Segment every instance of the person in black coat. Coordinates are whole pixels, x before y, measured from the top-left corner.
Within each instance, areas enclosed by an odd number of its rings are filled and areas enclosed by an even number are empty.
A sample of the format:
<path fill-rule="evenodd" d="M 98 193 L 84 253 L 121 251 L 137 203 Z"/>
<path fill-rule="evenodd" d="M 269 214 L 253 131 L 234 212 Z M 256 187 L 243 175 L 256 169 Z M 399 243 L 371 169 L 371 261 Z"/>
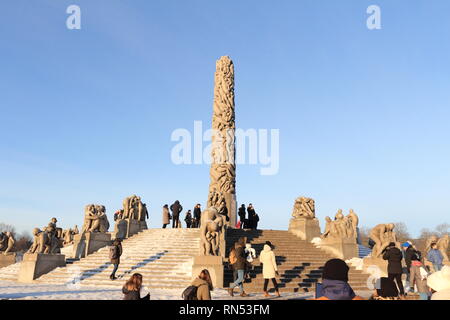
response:
<path fill-rule="evenodd" d="M 179 226 L 179 216 L 183 209 L 183 208 L 178 200 L 177 200 L 170 206 L 170 210 L 172 211 L 173 224 L 172 225 L 173 228 L 178 228 Z"/>
<path fill-rule="evenodd" d="M 188 228 L 192 228 L 192 224 L 193 220 L 192 217 L 191 210 L 188 210 L 186 214 L 185 219 L 186 227 Z"/>
<path fill-rule="evenodd" d="M 402 270 L 403 272 L 402 263 L 403 255 L 400 249 L 397 248 L 394 242 L 391 242 L 388 246 L 384 251 L 383 255 L 383 259 L 388 261 L 388 278 L 395 281 L 398 287 L 401 297 L 403 297 L 405 292 L 403 286 L 401 276 L 402 278 Z"/>
<path fill-rule="evenodd" d="M 244 204 L 243 203 L 239 209 L 238 210 L 238 214 L 239 218 L 241 225 L 240 223 L 240 228 L 243 229 L 246 222 L 246 209 Z"/>
<path fill-rule="evenodd" d="M 201 215 L 201 206 L 202 205 L 198 204 L 194 207 L 193 215 L 194 219 L 194 223 L 195 222 L 193 226 L 194 228 L 198 228 L 200 227 Z"/>
<path fill-rule="evenodd" d="M 247 220 L 248 222 L 246 227 L 249 229 L 254 229 L 255 225 L 255 220 L 254 222 L 255 215 L 255 211 L 251 202 L 247 208 L 248 220 Z"/>

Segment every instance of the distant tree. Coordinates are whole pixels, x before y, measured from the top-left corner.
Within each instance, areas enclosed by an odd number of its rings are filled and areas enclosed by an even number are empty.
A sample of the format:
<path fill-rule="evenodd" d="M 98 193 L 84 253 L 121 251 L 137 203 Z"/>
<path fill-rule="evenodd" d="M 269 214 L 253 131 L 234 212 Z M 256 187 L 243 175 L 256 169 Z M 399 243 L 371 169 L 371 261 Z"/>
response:
<path fill-rule="evenodd" d="M 2 223 L 0 221 L 0 232 L 11 232 L 14 236 L 15 232 L 16 234 L 14 226 L 8 224 Z"/>
<path fill-rule="evenodd" d="M 408 231 L 406 224 L 402 222 L 398 222 L 396 223 L 395 224 L 395 228 L 394 230 L 396 234 L 397 238 L 398 241 L 403 242 L 408 241 L 406 240 L 411 240 L 411 237 Z"/>
<path fill-rule="evenodd" d="M 443 223 L 436 226 L 435 230 L 438 237 L 441 237 L 447 235 L 445 234 L 449 234 L 450 224 L 444 223 Z"/>

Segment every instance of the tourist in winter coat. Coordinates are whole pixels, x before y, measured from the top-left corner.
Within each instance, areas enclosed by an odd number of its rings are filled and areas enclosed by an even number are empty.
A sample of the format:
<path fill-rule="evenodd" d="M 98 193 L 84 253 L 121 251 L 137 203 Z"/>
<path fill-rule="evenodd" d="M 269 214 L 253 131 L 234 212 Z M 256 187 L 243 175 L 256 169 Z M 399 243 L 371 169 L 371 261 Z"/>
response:
<path fill-rule="evenodd" d="M 198 277 L 199 278 L 194 279 L 194 280 L 191 285 L 197 287 L 197 300 L 211 300 L 211 291 L 213 290 L 213 286 L 209 271 L 207 269 L 203 269 Z"/>
<path fill-rule="evenodd" d="M 264 290 L 264 294 L 266 297 L 270 296 L 267 289 L 269 281 L 270 279 L 274 286 L 278 298 L 280 295 L 277 282 L 275 278 L 278 274 L 278 269 L 277 267 L 275 255 L 270 244 L 264 244 L 263 250 L 260 254 L 260 261 L 263 265 Z"/>
<path fill-rule="evenodd" d="M 198 204 L 194 207 L 193 215 L 195 223 L 195 225 L 193 225 L 193 228 L 198 228 L 200 227 L 201 215 L 201 206 L 202 205 Z"/>
<path fill-rule="evenodd" d="M 348 283 L 348 276 L 349 268 L 344 260 L 338 259 L 331 259 L 325 263 L 322 276 L 322 296 L 314 300 L 364 300 L 363 298 L 356 295 L 351 287 Z"/>
<path fill-rule="evenodd" d="M 428 300 L 429 296 L 428 297 L 429 289 L 427 283 L 427 278 L 428 274 L 423 265 L 417 256 L 412 256 L 410 271 L 410 284 L 412 291 L 417 285 L 417 291 L 420 296 L 420 300 Z"/>
<path fill-rule="evenodd" d="M 408 272 L 408 274 L 411 267 L 411 262 L 414 255 L 415 257 L 418 253 L 416 249 L 408 242 L 407 242 L 401 246 L 408 244 L 406 251 L 405 249 L 405 253 L 404 257 L 406 266 Z"/>
<path fill-rule="evenodd" d="M 170 206 L 170 210 L 172 211 L 172 216 L 173 222 L 172 227 L 175 228 L 179 228 L 179 222 L 180 224 L 179 217 L 180 213 L 182 212 L 183 208 L 178 200 L 177 200 Z"/>
<path fill-rule="evenodd" d="M 244 204 L 242 204 L 240 208 L 238 210 L 238 214 L 240 222 L 240 228 L 243 229 L 244 229 L 246 221 L 246 209 Z"/>
<path fill-rule="evenodd" d="M 432 289 L 433 294 L 432 295 L 431 300 L 450 300 L 450 266 L 444 265 L 441 270 L 434 273 L 430 275 L 427 279 L 427 283 L 428 287 Z"/>
<path fill-rule="evenodd" d="M 388 278 L 395 281 L 399 289 L 400 296 L 403 297 L 405 293 L 401 278 L 402 276 L 402 262 L 403 256 L 401 251 L 396 246 L 394 242 L 391 242 L 388 246 L 384 251 L 383 255 L 383 259 L 388 261 Z"/>
<path fill-rule="evenodd" d="M 443 258 L 442 254 L 437 248 L 436 242 L 431 245 L 431 248 L 427 255 L 427 260 L 431 262 L 433 265 L 434 272 L 435 271 L 440 271 L 442 268 L 443 262 Z"/>
<path fill-rule="evenodd" d="M 186 228 L 191 228 L 192 226 L 192 221 L 193 221 L 192 217 L 191 210 L 188 210 L 185 217 Z"/>
<path fill-rule="evenodd" d="M 170 214 L 168 205 L 167 204 L 163 206 L 162 217 L 162 221 L 163 225 L 162 228 L 166 228 L 167 225 L 170 224 L 171 215 Z"/>
<path fill-rule="evenodd" d="M 115 239 L 110 249 L 110 261 L 114 266 L 113 270 L 110 276 L 111 281 L 116 279 L 115 275 L 118 269 L 120 262 L 120 257 L 122 254 L 122 249 L 121 240 L 119 239 Z"/>
<path fill-rule="evenodd" d="M 234 288 L 239 285 L 240 291 L 240 297 L 246 297 L 247 295 L 244 290 L 243 285 L 245 273 L 246 265 L 247 262 L 246 259 L 244 248 L 246 241 L 243 237 L 235 244 L 235 250 L 236 262 L 232 266 L 235 271 L 236 271 L 237 277 L 236 281 L 231 284 L 228 292 L 230 296 L 234 296 Z"/>
<path fill-rule="evenodd" d="M 124 296 L 123 300 L 148 300 L 150 299 L 150 295 L 147 291 L 145 296 L 141 298 L 141 292 L 143 289 L 146 291 L 143 287 L 142 284 L 142 275 L 138 273 L 134 273 L 130 278 L 125 284 L 122 289 L 122 294 L 123 292 Z"/>
<path fill-rule="evenodd" d="M 246 228 L 250 229 L 254 229 L 254 221 L 255 211 L 251 202 L 247 208 L 247 221 Z"/>

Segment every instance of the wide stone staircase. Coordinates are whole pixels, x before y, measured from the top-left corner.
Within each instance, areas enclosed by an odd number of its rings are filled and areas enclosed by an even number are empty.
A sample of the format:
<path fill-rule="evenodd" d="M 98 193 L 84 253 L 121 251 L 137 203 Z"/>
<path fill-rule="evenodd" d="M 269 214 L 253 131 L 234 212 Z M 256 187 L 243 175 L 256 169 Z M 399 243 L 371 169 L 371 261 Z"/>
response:
<path fill-rule="evenodd" d="M 276 278 L 281 292 L 310 292 L 315 290 L 315 283 L 320 282 L 324 263 L 333 257 L 321 250 L 317 248 L 311 243 L 303 240 L 292 234 L 287 231 L 265 230 L 228 230 L 227 237 L 227 247 L 226 251 L 227 255 L 233 244 L 241 237 L 245 236 L 255 250 L 258 258 L 266 241 L 270 241 L 274 246 L 274 250 L 280 276 Z M 254 266 L 254 270 L 250 271 L 251 279 L 245 281 L 244 288 L 246 292 L 262 292 L 264 280 L 262 273 L 262 265 Z M 349 279 L 349 283 L 355 291 L 360 290 L 368 290 L 366 283 L 369 275 L 350 266 Z M 227 268 L 225 272 L 225 286 L 228 287 L 233 278 L 233 272 Z M 268 288 L 272 287 L 271 281 Z"/>
<path fill-rule="evenodd" d="M 143 274 L 144 285 L 149 288 L 172 289 L 186 288 L 192 280 L 192 271 L 193 257 L 199 253 L 200 238 L 198 229 L 148 229 L 122 242 L 123 252 L 120 265 L 116 275 L 118 279 L 114 281 L 109 279 L 113 267 L 110 263 L 108 247 L 103 248 L 85 258 L 73 261 L 64 268 L 58 268 L 46 274 L 35 280 L 36 283 L 96 286 L 120 288 L 133 273 L 137 272 Z"/>

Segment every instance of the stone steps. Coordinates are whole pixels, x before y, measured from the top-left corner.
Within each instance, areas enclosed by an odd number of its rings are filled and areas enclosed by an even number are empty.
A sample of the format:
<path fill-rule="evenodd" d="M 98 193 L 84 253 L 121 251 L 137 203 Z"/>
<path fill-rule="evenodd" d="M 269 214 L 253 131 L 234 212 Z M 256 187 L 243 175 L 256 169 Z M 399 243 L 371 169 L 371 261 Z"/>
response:
<path fill-rule="evenodd" d="M 226 252 L 228 253 L 233 243 L 237 241 L 241 237 L 245 236 L 255 250 L 258 257 L 266 241 L 270 241 L 274 246 L 278 270 L 280 275 L 277 279 L 281 292 L 292 292 L 315 291 L 315 283 L 321 280 L 323 266 L 331 257 L 327 252 L 315 247 L 312 243 L 302 240 L 286 231 L 266 230 L 251 231 L 233 230 L 229 230 L 227 237 L 227 247 Z M 263 287 L 264 281 L 262 274 L 262 266 L 256 266 L 249 272 L 251 279 L 244 282 L 244 289 L 248 292 L 261 292 Z M 350 266 L 349 277 L 349 282 L 354 290 L 367 290 L 366 283 L 369 275 Z M 233 274 L 231 270 L 225 270 L 224 282 L 226 286 L 232 281 Z M 365 253 L 365 247 L 361 246 L 360 252 Z M 271 281 L 268 286 L 271 287 Z"/>
<path fill-rule="evenodd" d="M 150 288 L 183 288 L 188 286 L 192 279 L 192 265 L 194 256 L 199 253 L 200 238 L 198 229 L 177 230 L 167 229 L 148 229 L 122 242 L 123 252 L 117 274 L 118 280 L 112 281 L 108 278 L 114 268 L 110 263 L 108 248 L 103 248 L 87 257 L 74 262 L 66 268 L 58 268 L 34 281 L 41 283 L 50 283 L 54 284 L 75 283 L 81 286 L 98 286 L 116 288 L 121 288 L 126 280 L 136 271 L 143 275 L 144 284 Z"/>

